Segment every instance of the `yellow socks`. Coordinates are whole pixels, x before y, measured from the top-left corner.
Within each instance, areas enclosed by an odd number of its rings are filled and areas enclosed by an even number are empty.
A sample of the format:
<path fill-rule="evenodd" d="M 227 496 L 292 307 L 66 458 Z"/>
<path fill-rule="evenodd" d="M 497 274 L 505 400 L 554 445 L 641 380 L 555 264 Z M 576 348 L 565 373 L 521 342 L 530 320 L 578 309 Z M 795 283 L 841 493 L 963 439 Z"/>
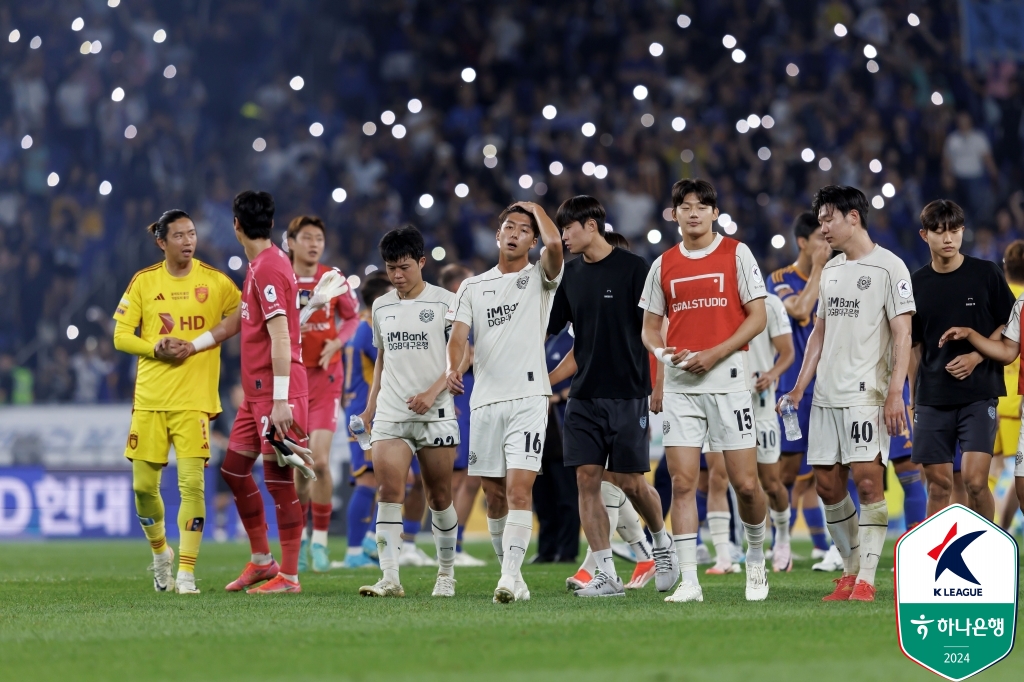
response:
<path fill-rule="evenodd" d="M 159 488 L 162 465 L 143 461 L 136 460 L 132 462 L 133 468 L 133 487 L 138 518 L 150 544 L 154 555 L 162 554 L 166 549 L 166 543 L 164 517 L 165 511 Z"/>
<path fill-rule="evenodd" d="M 181 495 L 181 504 L 178 515 L 178 525 L 180 533 L 179 560 L 179 571 L 193 572 L 200 547 L 205 519 L 204 474 L 205 459 L 199 458 L 184 458 L 177 461 L 179 490 Z"/>

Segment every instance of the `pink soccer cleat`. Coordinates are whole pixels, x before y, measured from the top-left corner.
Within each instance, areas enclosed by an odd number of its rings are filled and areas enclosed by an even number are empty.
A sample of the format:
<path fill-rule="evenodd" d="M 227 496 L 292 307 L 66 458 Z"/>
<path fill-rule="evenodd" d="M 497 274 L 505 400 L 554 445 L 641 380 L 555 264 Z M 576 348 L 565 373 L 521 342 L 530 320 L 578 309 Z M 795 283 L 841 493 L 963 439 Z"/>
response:
<path fill-rule="evenodd" d="M 237 592 L 256 584 L 276 577 L 279 571 L 279 564 L 273 559 L 270 564 L 264 565 L 259 565 L 249 562 L 239 577 L 225 587 L 226 591 Z"/>

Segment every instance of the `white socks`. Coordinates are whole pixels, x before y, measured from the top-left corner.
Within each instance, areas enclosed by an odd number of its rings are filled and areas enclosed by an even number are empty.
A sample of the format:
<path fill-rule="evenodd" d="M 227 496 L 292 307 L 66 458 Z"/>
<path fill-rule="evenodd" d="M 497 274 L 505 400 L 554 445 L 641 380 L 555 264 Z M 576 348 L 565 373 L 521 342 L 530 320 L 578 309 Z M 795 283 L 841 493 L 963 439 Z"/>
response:
<path fill-rule="evenodd" d="M 312 544 L 318 544 L 322 546 L 326 547 L 328 543 L 328 531 L 324 530 L 312 530 Z"/>
<path fill-rule="evenodd" d="M 689 582 L 694 585 L 699 585 L 697 574 L 697 558 L 696 541 L 697 537 L 696 533 L 672 536 L 674 541 L 681 573 L 681 578 L 683 582 Z"/>
<path fill-rule="evenodd" d="M 715 548 L 716 556 L 716 563 L 721 565 L 732 564 L 732 559 L 730 553 L 730 540 L 731 514 L 727 511 L 723 512 L 707 512 L 707 519 L 710 531 L 712 542 Z"/>
<path fill-rule="evenodd" d="M 668 533 L 667 529 L 663 526 L 662 530 L 656 532 L 652 532 L 653 545 L 655 549 L 667 549 L 672 547 L 673 543 L 673 539 Z"/>
<path fill-rule="evenodd" d="M 610 548 L 609 549 L 594 551 L 593 554 L 596 564 L 597 570 L 606 575 L 609 575 L 613 580 L 617 578 L 617 572 L 615 567 L 613 554 Z"/>
<path fill-rule="evenodd" d="M 454 575 L 453 567 L 455 558 L 458 530 L 458 520 L 454 505 L 450 504 L 448 508 L 442 511 L 431 510 L 432 530 L 439 568 L 438 574 Z"/>
<path fill-rule="evenodd" d="M 502 538 L 503 559 L 502 564 L 502 576 L 519 577 L 528 546 L 532 536 L 532 528 L 533 514 L 532 510 L 509 510 Z"/>
<path fill-rule="evenodd" d="M 775 531 L 775 545 L 790 545 L 790 519 L 791 511 L 788 506 L 784 511 L 777 511 L 769 509 L 770 515 Z"/>
<path fill-rule="evenodd" d="M 832 505 L 825 505 L 825 515 L 827 527 L 835 545 L 843 559 L 845 575 L 857 575 L 860 570 L 860 555 L 858 551 L 860 546 L 859 527 L 856 508 L 849 494 L 840 503 Z"/>
<path fill-rule="evenodd" d="M 651 548 L 646 539 L 639 515 L 623 493 L 623 502 L 619 509 L 617 526 L 613 527 L 622 539 L 630 545 L 638 562 L 652 560 Z"/>
<path fill-rule="evenodd" d="M 762 520 L 759 524 L 750 524 L 743 522 L 748 545 L 746 556 L 746 561 L 748 565 L 752 563 L 763 563 L 765 559 L 763 550 L 763 546 L 766 529 L 766 520 Z"/>
<path fill-rule="evenodd" d="M 378 502 L 378 506 L 376 526 L 376 535 L 379 563 L 382 570 L 384 579 L 399 585 L 398 557 L 402 546 L 402 530 L 403 526 L 402 511 L 402 504 L 394 503 Z"/>
<path fill-rule="evenodd" d="M 611 533 L 615 532 L 618 524 L 620 511 L 623 504 L 626 500 L 626 497 L 622 490 L 607 481 L 602 481 L 601 486 L 601 494 L 609 519 L 609 527 Z"/>
<path fill-rule="evenodd" d="M 862 534 L 860 553 L 860 566 L 858 574 L 858 580 L 874 585 L 875 575 L 881 552 L 885 541 L 888 524 L 888 518 L 887 503 L 883 500 L 875 503 L 861 505 L 859 529 Z"/>
<path fill-rule="evenodd" d="M 597 563 L 592 550 L 588 547 L 585 559 L 579 569 L 584 570 L 592 576 L 596 575 Z"/>
<path fill-rule="evenodd" d="M 251 562 L 256 565 L 263 566 L 269 565 L 273 560 L 272 554 L 268 553 L 265 554 L 261 553 L 253 553 L 251 556 Z"/>
<path fill-rule="evenodd" d="M 504 551 L 503 548 L 503 536 L 506 523 L 509 517 L 507 515 L 498 519 L 487 518 L 487 524 L 492 544 L 500 566 L 503 564 Z"/>

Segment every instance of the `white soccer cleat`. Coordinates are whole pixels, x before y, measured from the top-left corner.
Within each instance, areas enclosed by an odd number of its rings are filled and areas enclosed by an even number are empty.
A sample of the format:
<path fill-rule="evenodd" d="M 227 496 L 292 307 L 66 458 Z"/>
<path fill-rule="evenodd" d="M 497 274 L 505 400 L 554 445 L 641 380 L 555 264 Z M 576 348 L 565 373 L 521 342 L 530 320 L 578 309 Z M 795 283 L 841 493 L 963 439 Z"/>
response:
<path fill-rule="evenodd" d="M 697 565 L 704 565 L 714 563 L 714 559 L 711 556 L 708 548 L 705 544 L 701 543 L 697 545 Z"/>
<path fill-rule="evenodd" d="M 514 577 L 502 575 L 494 592 L 493 603 L 511 603 L 516 600 L 515 589 L 516 585 L 516 581 Z"/>
<path fill-rule="evenodd" d="M 348 292 L 349 288 L 346 280 L 338 270 L 332 269 L 324 273 L 314 289 L 307 304 L 300 313 L 300 325 L 305 324 L 316 310 L 326 307 L 332 299 Z"/>
<path fill-rule="evenodd" d="M 812 570 L 829 572 L 842 571 L 844 568 L 843 560 L 836 546 L 832 545 L 829 549 L 824 558 L 819 562 L 812 565 Z"/>
<path fill-rule="evenodd" d="M 437 565 L 435 561 L 421 549 L 411 542 L 404 543 L 399 553 L 398 562 L 399 566 L 428 567 Z"/>
<path fill-rule="evenodd" d="M 673 594 L 665 598 L 664 601 L 670 603 L 699 602 L 703 602 L 703 597 L 701 585 L 696 585 L 688 581 L 682 581 Z"/>
<path fill-rule="evenodd" d="M 374 597 L 404 597 L 405 593 L 403 588 L 400 584 L 391 582 L 383 578 L 373 585 L 359 587 L 359 593 L 361 596 Z"/>
<path fill-rule="evenodd" d="M 792 570 L 793 562 L 793 557 L 790 545 L 779 543 L 773 550 L 771 559 L 773 572 L 788 572 Z"/>
<path fill-rule="evenodd" d="M 482 567 L 487 565 L 486 561 L 477 558 L 464 551 L 456 553 L 454 561 L 454 566 L 463 567 Z"/>
<path fill-rule="evenodd" d="M 811 555 L 811 559 L 817 561 L 824 559 L 827 555 L 828 551 L 820 549 L 816 547 L 812 549 Z"/>
<path fill-rule="evenodd" d="M 746 588 L 745 593 L 747 601 L 764 601 L 768 595 L 769 589 L 765 565 L 764 561 L 758 562 L 746 562 Z"/>
<path fill-rule="evenodd" d="M 516 580 L 514 589 L 515 601 L 529 601 L 531 596 L 527 585 L 520 575 Z"/>
<path fill-rule="evenodd" d="M 455 597 L 455 585 L 456 581 L 452 575 L 444 574 L 438 574 L 432 594 L 433 597 Z"/>
<path fill-rule="evenodd" d="M 178 594 L 200 594 L 200 590 L 196 587 L 194 573 L 187 571 L 179 570 L 175 582 L 175 592 Z"/>
<path fill-rule="evenodd" d="M 154 591 L 161 592 L 173 591 L 175 587 L 174 579 L 172 574 L 173 568 L 174 552 L 168 545 L 164 552 L 158 555 L 154 555 L 153 562 L 147 569 L 153 572 L 153 581 Z"/>
<path fill-rule="evenodd" d="M 728 559 L 725 563 L 716 563 L 705 571 L 705 575 L 713 575 L 736 574 L 740 573 L 742 569 L 738 563 L 728 563 Z"/>

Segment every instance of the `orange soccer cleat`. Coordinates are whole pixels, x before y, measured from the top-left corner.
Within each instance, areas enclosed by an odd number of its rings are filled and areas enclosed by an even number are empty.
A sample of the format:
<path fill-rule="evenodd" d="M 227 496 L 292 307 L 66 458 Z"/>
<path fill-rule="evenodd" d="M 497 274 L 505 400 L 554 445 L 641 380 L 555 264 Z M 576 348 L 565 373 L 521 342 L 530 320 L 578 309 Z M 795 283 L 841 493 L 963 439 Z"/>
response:
<path fill-rule="evenodd" d="M 857 581 L 849 597 L 849 601 L 874 602 L 876 589 L 873 585 L 864 581 Z"/>
<path fill-rule="evenodd" d="M 849 600 L 854 588 L 856 581 L 856 575 L 845 575 L 832 581 L 837 585 L 830 595 L 823 597 L 822 601 L 845 601 Z"/>
<path fill-rule="evenodd" d="M 653 579 L 656 573 L 656 569 L 654 560 L 647 561 L 638 561 L 629 582 L 625 585 L 625 589 L 641 589 Z"/>
<path fill-rule="evenodd" d="M 230 591 L 234 592 L 241 591 L 248 587 L 260 582 L 274 578 L 279 573 L 279 566 L 276 560 L 272 560 L 270 564 L 264 565 L 259 565 L 249 562 L 239 577 L 225 587 L 226 591 Z"/>
<path fill-rule="evenodd" d="M 576 572 L 576 574 L 566 579 L 566 586 L 568 591 L 575 591 L 583 588 L 591 581 L 593 576 L 587 571 L 581 568 Z"/>
<path fill-rule="evenodd" d="M 270 580 L 262 585 L 247 590 L 247 594 L 263 594 L 286 593 L 301 593 L 301 587 L 299 583 L 289 580 L 278 574 Z"/>

